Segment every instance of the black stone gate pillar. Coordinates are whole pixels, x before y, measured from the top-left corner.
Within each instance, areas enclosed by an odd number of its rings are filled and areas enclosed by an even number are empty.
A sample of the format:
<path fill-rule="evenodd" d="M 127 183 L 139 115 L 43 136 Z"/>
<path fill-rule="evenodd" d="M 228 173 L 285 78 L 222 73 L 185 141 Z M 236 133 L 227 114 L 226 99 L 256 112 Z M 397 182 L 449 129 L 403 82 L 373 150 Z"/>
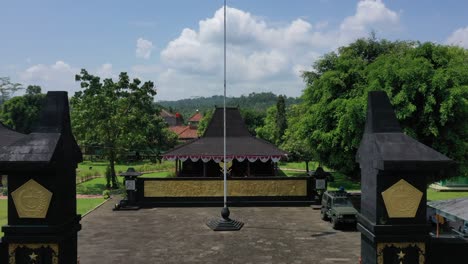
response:
<path fill-rule="evenodd" d="M 67 92 L 49 92 L 43 107 L 39 124 L 33 133 L 25 135 L 8 129 L 0 124 L 0 174 L 8 174 L 8 225 L 1 227 L 5 235 L 1 241 L 6 250 L 6 259 L 0 259 L 0 263 L 47 263 L 72 264 L 77 263 L 77 233 L 81 228 L 80 222 L 81 216 L 76 214 L 76 168 L 78 163 L 82 161 L 82 154 L 72 134 L 70 122 Z"/>
<path fill-rule="evenodd" d="M 386 263 L 427 263 L 427 244 L 429 237 L 429 227 L 426 217 L 426 197 L 427 181 L 429 177 L 433 178 L 444 169 L 450 167 L 453 163 L 449 158 L 411 138 L 403 133 L 397 120 L 387 95 L 383 91 L 369 92 L 366 127 L 356 158 L 360 164 L 361 172 L 361 212 L 358 218 L 358 228 L 361 233 L 361 256 L 363 264 Z"/>

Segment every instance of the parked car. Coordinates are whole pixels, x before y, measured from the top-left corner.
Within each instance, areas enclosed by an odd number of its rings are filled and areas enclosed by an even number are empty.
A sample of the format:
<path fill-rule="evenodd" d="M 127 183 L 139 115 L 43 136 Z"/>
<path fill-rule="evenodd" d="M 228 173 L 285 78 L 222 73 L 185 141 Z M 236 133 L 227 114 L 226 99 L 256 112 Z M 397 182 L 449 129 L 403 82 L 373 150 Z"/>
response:
<path fill-rule="evenodd" d="M 357 221 L 356 216 L 358 212 L 354 207 L 349 198 L 348 193 L 343 190 L 338 191 L 327 191 L 323 193 L 321 204 L 321 219 L 327 221 L 331 221 L 333 228 L 336 229 L 340 226 L 346 224 L 353 225 L 355 226 Z"/>

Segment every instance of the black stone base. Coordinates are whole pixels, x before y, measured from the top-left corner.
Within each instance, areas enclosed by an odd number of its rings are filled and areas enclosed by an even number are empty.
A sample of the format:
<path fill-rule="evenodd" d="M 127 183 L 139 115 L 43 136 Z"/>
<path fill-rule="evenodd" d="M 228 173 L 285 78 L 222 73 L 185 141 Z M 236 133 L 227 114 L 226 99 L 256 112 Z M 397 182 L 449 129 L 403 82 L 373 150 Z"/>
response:
<path fill-rule="evenodd" d="M 244 223 L 236 220 L 233 220 L 229 218 L 230 212 L 227 206 L 222 208 L 221 213 L 222 218 L 220 219 L 216 219 L 210 220 L 207 224 L 207 226 L 211 228 L 214 231 L 237 231 L 241 229 L 243 227 Z"/>
<path fill-rule="evenodd" d="M 207 224 L 207 226 L 211 228 L 214 231 L 238 231 L 243 227 L 244 223 L 236 220 L 229 219 L 225 219 L 221 218 L 222 219 L 216 219 L 210 220 Z"/>
<path fill-rule="evenodd" d="M 130 204 L 128 200 L 121 200 L 119 203 L 114 205 L 113 211 L 128 210 L 139 210 L 141 207 L 138 205 L 131 203 Z"/>

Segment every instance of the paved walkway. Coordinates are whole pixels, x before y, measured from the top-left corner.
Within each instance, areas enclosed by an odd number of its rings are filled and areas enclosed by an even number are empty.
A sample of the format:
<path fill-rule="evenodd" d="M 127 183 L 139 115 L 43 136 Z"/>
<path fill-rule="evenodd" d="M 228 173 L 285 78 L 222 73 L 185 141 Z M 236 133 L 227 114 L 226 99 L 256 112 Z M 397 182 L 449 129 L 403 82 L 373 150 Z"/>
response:
<path fill-rule="evenodd" d="M 214 232 L 205 225 L 208 220 L 219 216 L 220 208 L 163 208 L 143 209 L 136 211 L 112 211 L 112 205 L 117 202 L 114 198 L 81 220 L 82 229 L 79 233 L 79 253 L 81 264 L 130 263 L 238 263 L 246 264 L 275 263 L 295 264 L 304 263 L 358 263 L 360 252 L 360 233 L 355 230 L 342 231 L 332 230 L 330 223 L 321 221 L 319 211 L 308 207 L 231 207 L 231 217 L 246 223 L 241 231 L 233 232 Z"/>

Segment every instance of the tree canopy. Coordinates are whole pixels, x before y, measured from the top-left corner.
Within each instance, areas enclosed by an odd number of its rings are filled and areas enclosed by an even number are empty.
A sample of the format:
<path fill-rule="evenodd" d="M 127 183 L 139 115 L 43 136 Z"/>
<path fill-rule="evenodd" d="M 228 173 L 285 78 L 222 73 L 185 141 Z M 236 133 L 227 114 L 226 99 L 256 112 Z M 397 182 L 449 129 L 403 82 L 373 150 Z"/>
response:
<path fill-rule="evenodd" d="M 22 88 L 21 84 L 17 83 L 13 83 L 11 82 L 9 77 L 0 77 L 0 105 L 2 104 L 11 97 L 11 95 Z"/>
<path fill-rule="evenodd" d="M 368 90 L 385 90 L 394 107 L 398 119 L 407 134 L 453 159 L 461 164 L 460 173 L 466 175 L 467 148 L 468 118 L 468 51 L 458 47 L 438 45 L 433 43 L 425 43 L 379 40 L 369 38 L 359 40 L 334 52 L 328 53 L 313 64 L 313 71 L 305 72 L 303 76 L 307 86 L 303 94 L 302 117 L 298 122 L 300 127 L 294 126 L 287 131 L 286 135 L 294 135 L 294 130 L 300 130 L 309 145 L 313 148 L 317 159 L 328 167 L 357 177 L 359 170 L 354 158 L 363 134 Z"/>
<path fill-rule="evenodd" d="M 31 85 L 26 88 L 26 94 L 22 96 L 16 96 L 3 103 L 0 107 L 0 121 L 11 128 L 19 132 L 24 133 L 31 133 L 32 129 L 35 124 L 39 119 L 40 115 L 40 111 L 45 99 L 45 94 L 41 93 L 41 86 L 31 86 Z"/>
<path fill-rule="evenodd" d="M 113 188 L 117 186 L 114 165 L 117 155 L 132 150 L 159 149 L 172 147 L 176 141 L 176 135 L 169 131 L 162 118 L 158 116 L 157 110 L 153 103 L 153 99 L 156 94 L 154 84 L 150 81 L 143 83 L 138 79 L 131 80 L 127 74 L 123 72 L 119 75 L 119 79 L 115 82 L 111 79 L 105 79 L 101 81 L 99 77 L 91 75 L 84 69 L 76 76 L 76 80 L 81 82 L 82 91 L 76 92 L 71 101 L 72 110 L 71 115 L 73 130 L 78 141 L 84 148 L 96 146 L 104 150 L 104 155 L 109 161 L 110 170 Z M 112 183 L 108 182 L 108 186 Z"/>

